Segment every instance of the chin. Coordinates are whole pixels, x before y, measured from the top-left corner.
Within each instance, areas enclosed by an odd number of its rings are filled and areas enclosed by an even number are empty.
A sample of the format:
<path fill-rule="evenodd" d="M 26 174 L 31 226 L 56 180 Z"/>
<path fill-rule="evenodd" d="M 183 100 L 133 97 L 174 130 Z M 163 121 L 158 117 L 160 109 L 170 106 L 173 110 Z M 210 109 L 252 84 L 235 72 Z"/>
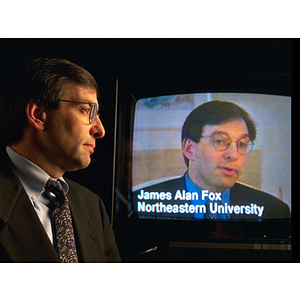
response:
<path fill-rule="evenodd" d="M 83 169 L 87 168 L 90 164 L 91 160 L 89 158 L 89 161 L 86 161 L 82 163 L 80 168 L 78 169 Z"/>
<path fill-rule="evenodd" d="M 87 168 L 89 165 L 91 161 L 90 157 L 82 159 L 73 159 L 73 160 L 70 165 L 69 168 L 66 168 L 68 172 L 69 171 L 75 171 Z"/>
<path fill-rule="evenodd" d="M 237 181 L 229 180 L 231 181 L 227 180 L 218 180 L 220 181 L 215 181 L 213 184 L 213 185 L 215 188 L 215 190 L 219 191 L 223 191 L 223 190 L 231 188 L 235 183 Z"/>

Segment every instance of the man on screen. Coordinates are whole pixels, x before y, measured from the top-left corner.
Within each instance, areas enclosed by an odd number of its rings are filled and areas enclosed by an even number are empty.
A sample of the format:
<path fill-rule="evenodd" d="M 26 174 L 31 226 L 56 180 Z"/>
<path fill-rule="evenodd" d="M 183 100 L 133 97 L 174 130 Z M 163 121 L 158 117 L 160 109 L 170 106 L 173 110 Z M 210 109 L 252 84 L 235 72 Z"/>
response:
<path fill-rule="evenodd" d="M 256 126 L 248 113 L 237 105 L 229 102 L 213 101 L 202 104 L 192 111 L 184 122 L 182 129 L 182 150 L 187 169 L 183 177 L 164 182 L 145 188 L 134 193 L 134 199 L 137 203 L 137 212 L 144 212 L 156 215 L 160 214 L 191 218 L 224 219 L 251 219 L 274 218 L 290 218 L 290 212 L 288 206 L 280 200 L 271 195 L 239 183 L 237 181 L 245 166 L 253 147 L 256 136 Z M 154 204 L 153 198 L 156 197 L 161 202 Z M 147 202 L 147 198 L 152 200 Z"/>

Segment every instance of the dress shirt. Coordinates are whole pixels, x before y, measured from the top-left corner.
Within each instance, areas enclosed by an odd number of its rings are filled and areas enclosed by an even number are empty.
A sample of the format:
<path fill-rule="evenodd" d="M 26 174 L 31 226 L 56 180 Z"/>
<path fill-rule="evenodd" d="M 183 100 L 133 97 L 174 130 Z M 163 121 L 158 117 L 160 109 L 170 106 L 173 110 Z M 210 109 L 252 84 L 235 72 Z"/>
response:
<path fill-rule="evenodd" d="M 185 181 L 187 189 L 187 191 L 191 193 L 196 192 L 197 192 L 199 196 L 199 200 L 191 200 L 191 203 L 195 205 L 205 205 L 208 200 L 209 200 L 207 196 L 205 200 L 202 200 L 202 189 L 197 186 L 190 178 L 187 172 L 185 176 Z M 221 197 L 223 206 L 226 202 L 229 206 L 230 202 L 230 189 L 227 189 L 223 191 Z M 201 219 L 205 219 L 205 214 L 203 213 L 195 213 L 193 218 Z M 230 215 L 228 214 L 224 214 L 220 213 L 222 214 L 218 214 L 219 218 L 222 219 L 230 219 Z"/>
<path fill-rule="evenodd" d="M 21 155 L 15 151 L 11 147 L 7 147 L 6 150 L 13 164 L 19 178 L 40 220 L 52 244 L 53 244 L 53 235 L 52 224 L 54 203 L 55 195 L 44 190 L 44 186 L 49 179 L 57 180 L 57 179 L 50 176 L 43 170 L 32 162 Z M 66 194 L 68 191 L 68 185 L 61 176 L 58 180 L 59 180 Z"/>

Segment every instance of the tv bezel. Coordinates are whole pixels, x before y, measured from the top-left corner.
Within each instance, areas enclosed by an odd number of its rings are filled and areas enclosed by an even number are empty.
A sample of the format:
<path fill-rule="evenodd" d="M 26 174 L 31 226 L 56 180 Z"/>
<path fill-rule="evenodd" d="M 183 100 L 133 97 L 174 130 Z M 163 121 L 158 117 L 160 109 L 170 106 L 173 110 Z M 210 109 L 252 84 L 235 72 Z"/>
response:
<path fill-rule="evenodd" d="M 135 104 L 138 99 L 160 96 L 181 94 L 212 93 L 236 93 L 265 94 L 281 96 L 291 96 L 291 74 L 272 74 L 254 75 L 240 74 L 238 75 L 220 75 L 198 76 L 196 80 L 180 83 L 175 81 L 164 86 L 160 85 L 155 87 L 138 86 L 132 87 L 120 81 L 119 93 L 117 139 L 115 190 L 115 203 L 112 209 L 114 213 L 113 224 L 116 235 L 121 234 L 138 236 L 142 238 L 146 236 L 150 240 L 157 239 L 164 243 L 175 241 L 195 242 L 204 241 L 222 241 L 239 243 L 275 241 L 287 243 L 291 243 L 292 231 L 292 219 L 275 219 L 255 221 L 247 220 L 226 220 L 222 221 L 206 220 L 154 219 L 140 218 L 127 209 L 131 202 L 130 196 L 132 192 L 131 177 L 131 169 L 132 163 L 130 155 L 132 148 L 133 125 Z M 120 171 L 128 170 L 122 177 L 125 182 L 125 190 L 119 191 Z M 197 85 L 197 81 L 202 83 Z"/>

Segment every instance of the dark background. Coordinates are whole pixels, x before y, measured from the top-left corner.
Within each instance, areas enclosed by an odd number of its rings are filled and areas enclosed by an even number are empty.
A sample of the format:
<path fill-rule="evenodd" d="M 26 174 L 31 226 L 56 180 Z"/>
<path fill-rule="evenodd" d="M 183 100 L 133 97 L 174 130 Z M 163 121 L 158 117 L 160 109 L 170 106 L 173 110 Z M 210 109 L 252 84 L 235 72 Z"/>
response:
<path fill-rule="evenodd" d="M 275 93 L 286 94 L 291 94 L 292 52 L 292 40 L 288 39 L 0 39 L 0 77 L 4 76 L 9 69 L 28 58 L 45 57 L 60 57 L 65 58 L 82 66 L 94 75 L 99 85 L 102 101 L 101 118 L 106 130 L 106 136 L 97 142 L 97 147 L 92 159 L 92 164 L 86 169 L 71 173 L 66 173 L 66 177 L 73 179 L 82 184 L 101 196 L 106 206 L 109 216 L 111 212 L 113 146 L 114 124 L 115 82 L 118 77 L 121 92 L 132 93 L 137 97 L 142 96 L 153 96 L 174 91 L 180 92 L 200 90 L 209 90 L 218 89 L 223 91 L 231 90 L 235 87 L 244 88 L 254 86 L 257 91 L 271 90 Z M 127 101 L 125 97 L 118 100 Z"/>

